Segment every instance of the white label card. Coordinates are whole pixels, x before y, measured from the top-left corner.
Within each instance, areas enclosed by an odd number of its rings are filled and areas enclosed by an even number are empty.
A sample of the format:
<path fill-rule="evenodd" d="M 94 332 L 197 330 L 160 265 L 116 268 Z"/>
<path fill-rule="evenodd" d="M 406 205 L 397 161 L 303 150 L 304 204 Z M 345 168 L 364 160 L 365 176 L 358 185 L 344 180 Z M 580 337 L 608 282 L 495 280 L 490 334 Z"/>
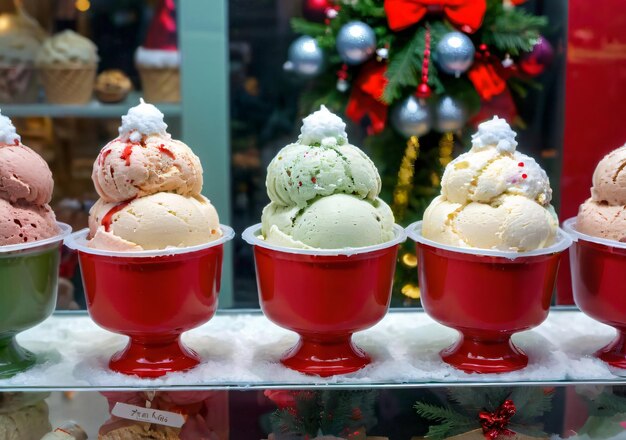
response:
<path fill-rule="evenodd" d="M 178 428 L 182 427 L 185 421 L 184 417 L 181 415 L 182 414 L 148 408 L 140 407 L 133 405 L 117 402 L 112 410 L 112 414 L 118 417 L 126 419 L 162 425 Z"/>

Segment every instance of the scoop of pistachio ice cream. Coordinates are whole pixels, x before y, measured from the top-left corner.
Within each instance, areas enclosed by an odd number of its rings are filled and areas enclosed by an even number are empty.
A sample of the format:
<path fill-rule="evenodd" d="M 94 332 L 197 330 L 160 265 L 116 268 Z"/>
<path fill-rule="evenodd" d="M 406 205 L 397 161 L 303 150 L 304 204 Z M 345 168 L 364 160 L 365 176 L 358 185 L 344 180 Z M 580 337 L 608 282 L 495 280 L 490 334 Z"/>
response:
<path fill-rule="evenodd" d="M 309 248 L 332 249 L 367 246 L 382 243 L 393 238 L 393 214 L 387 204 L 378 197 L 381 189 L 381 179 L 373 162 L 357 147 L 349 144 L 343 121 L 322 106 L 320 110 L 305 118 L 298 141 L 283 148 L 269 164 L 266 184 L 271 203 L 265 207 L 262 217 L 262 234 L 267 241 L 278 245 L 297 248 Z"/>
<path fill-rule="evenodd" d="M 454 246 L 511 251 L 527 251 L 549 246 L 553 243 L 559 223 L 554 210 L 550 204 L 552 193 L 546 172 L 531 158 L 516 151 L 515 133 L 504 119 L 495 118 L 479 125 L 477 133 L 472 136 L 472 150 L 461 155 L 448 164 L 443 174 L 441 195 L 434 199 L 424 214 L 422 233 L 424 237 L 441 243 Z"/>

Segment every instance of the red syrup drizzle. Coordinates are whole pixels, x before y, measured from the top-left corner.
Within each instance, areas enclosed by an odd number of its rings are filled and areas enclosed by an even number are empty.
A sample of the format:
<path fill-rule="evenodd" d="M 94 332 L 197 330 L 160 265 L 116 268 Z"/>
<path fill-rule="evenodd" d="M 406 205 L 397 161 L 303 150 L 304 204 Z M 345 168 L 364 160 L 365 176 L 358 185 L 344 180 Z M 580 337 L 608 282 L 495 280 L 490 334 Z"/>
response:
<path fill-rule="evenodd" d="M 132 151 L 134 144 L 128 144 L 124 149 L 120 157 L 121 159 L 125 160 L 125 162 L 126 166 L 130 166 L 130 159 L 132 152 Z"/>
<path fill-rule="evenodd" d="M 175 160 L 175 156 L 173 152 L 165 147 L 162 143 L 159 147 L 159 151 L 164 154 L 171 158 L 173 160 Z"/>
<path fill-rule="evenodd" d="M 98 161 L 98 165 L 102 165 L 108 156 L 112 151 L 113 150 L 109 149 L 104 151 L 99 155 Z"/>
<path fill-rule="evenodd" d="M 130 201 L 123 202 L 115 206 L 106 213 L 101 222 L 102 226 L 104 226 L 105 231 L 108 232 L 110 231 L 110 227 L 112 223 L 112 219 L 114 215 L 124 209 L 132 200 L 128 200 Z"/>

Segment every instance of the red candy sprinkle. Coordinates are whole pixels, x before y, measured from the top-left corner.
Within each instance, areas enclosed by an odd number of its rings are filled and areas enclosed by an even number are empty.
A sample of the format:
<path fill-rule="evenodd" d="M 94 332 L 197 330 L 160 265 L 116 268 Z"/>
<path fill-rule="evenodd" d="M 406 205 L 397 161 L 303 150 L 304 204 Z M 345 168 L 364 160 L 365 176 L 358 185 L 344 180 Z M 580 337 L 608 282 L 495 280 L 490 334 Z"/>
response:
<path fill-rule="evenodd" d="M 524 167 L 524 162 L 519 162 L 518 165 L 520 167 Z"/>
<path fill-rule="evenodd" d="M 300 186 L 302 186 L 302 182 L 300 181 L 298 184 L 298 186 L 302 187 Z"/>
<path fill-rule="evenodd" d="M 159 147 L 159 151 L 164 154 L 168 156 L 173 160 L 175 159 L 175 156 L 173 152 L 165 147 L 162 143 Z"/>
<path fill-rule="evenodd" d="M 528 177 L 527 174 L 522 174 L 522 178 L 525 179 Z"/>
<path fill-rule="evenodd" d="M 112 217 L 118 212 L 124 209 L 130 202 L 131 201 L 126 201 L 128 202 L 123 202 L 115 206 L 110 210 L 107 213 L 103 218 L 101 222 L 105 229 L 105 231 L 109 232 L 111 224 L 112 224 Z"/>
<path fill-rule="evenodd" d="M 133 144 L 128 144 L 123 151 L 123 152 L 120 157 L 121 159 L 125 160 L 126 167 L 130 165 L 130 157 L 132 153 Z"/>
<path fill-rule="evenodd" d="M 20 142 L 19 139 L 15 138 L 17 139 L 14 139 L 14 145 L 19 146 Z"/>
<path fill-rule="evenodd" d="M 311 178 L 311 182 L 315 184 L 316 182 L 317 181 L 315 176 L 314 176 L 312 177 Z"/>

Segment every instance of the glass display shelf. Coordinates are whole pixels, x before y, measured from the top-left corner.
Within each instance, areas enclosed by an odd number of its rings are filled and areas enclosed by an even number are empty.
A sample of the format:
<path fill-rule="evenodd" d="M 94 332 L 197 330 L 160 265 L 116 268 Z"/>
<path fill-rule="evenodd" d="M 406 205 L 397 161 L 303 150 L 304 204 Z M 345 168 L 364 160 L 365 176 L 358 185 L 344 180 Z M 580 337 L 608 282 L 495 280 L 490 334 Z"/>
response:
<path fill-rule="evenodd" d="M 354 342 L 370 354 L 373 363 L 356 373 L 326 378 L 304 375 L 283 367 L 279 361 L 282 353 L 297 343 L 297 335 L 273 324 L 258 310 L 219 310 L 214 318 L 204 325 L 185 334 L 182 341 L 201 355 L 202 363 L 192 370 L 182 373 L 171 373 L 158 379 L 142 379 L 111 372 L 107 367 L 109 358 L 126 344 L 127 338 L 101 329 L 83 312 L 59 312 L 40 325 L 19 335 L 18 342 L 38 355 L 40 362 L 32 369 L 8 379 L 0 380 L 0 388 L 4 391 L 128 390 L 137 389 L 172 390 L 266 389 L 279 388 L 307 389 L 404 388 L 426 388 L 460 386 L 494 386 L 527 385 L 549 386 L 571 384 L 625 384 L 624 380 L 593 356 L 594 352 L 608 343 L 614 336 L 614 330 L 595 321 L 573 308 L 558 307 L 552 310 L 547 320 L 537 328 L 515 335 L 513 339 L 529 356 L 528 368 L 513 372 L 498 374 L 468 374 L 455 369 L 441 361 L 438 353 L 457 339 L 456 332 L 436 323 L 420 309 L 394 309 L 376 326 L 354 335 Z"/>
<path fill-rule="evenodd" d="M 94 98 L 88 104 L 74 105 L 66 105 L 45 103 L 9 104 L 1 104 L 2 114 L 9 117 L 67 117 L 90 118 L 107 118 L 112 117 L 117 118 L 126 113 L 129 108 L 137 104 L 142 95 L 138 92 L 131 92 L 125 100 L 119 103 L 109 104 L 101 103 Z M 182 108 L 180 103 L 159 103 L 157 108 L 167 117 L 180 116 L 182 113 Z"/>

